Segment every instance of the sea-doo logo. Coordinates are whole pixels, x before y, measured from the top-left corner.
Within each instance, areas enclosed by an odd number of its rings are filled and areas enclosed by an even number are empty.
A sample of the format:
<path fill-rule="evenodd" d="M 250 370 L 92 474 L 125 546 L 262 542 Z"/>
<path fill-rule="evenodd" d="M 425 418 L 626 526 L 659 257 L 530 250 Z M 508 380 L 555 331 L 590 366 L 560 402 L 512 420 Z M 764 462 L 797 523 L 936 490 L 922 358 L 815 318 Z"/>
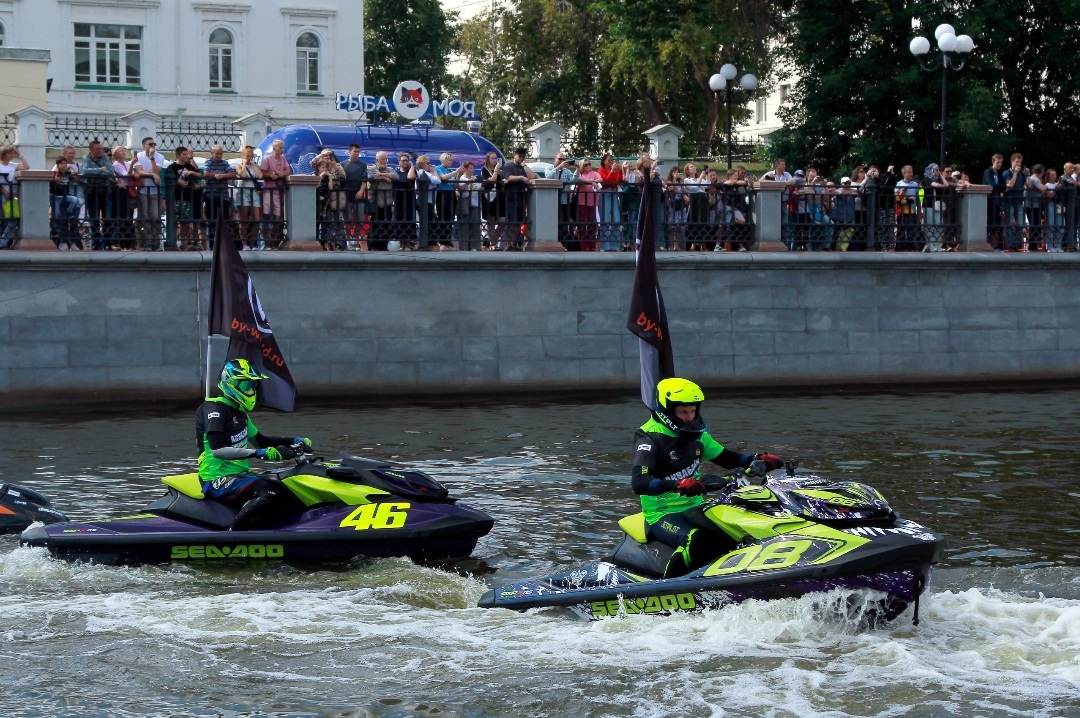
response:
<path fill-rule="evenodd" d="M 171 546 L 171 559 L 176 560 L 246 558 L 282 558 L 284 554 L 283 545 L 277 544 L 261 545 L 257 544 L 250 545 L 218 546 L 208 545 L 176 546 Z"/>
<path fill-rule="evenodd" d="M 631 599 L 617 599 L 591 602 L 591 616 L 598 617 L 618 616 L 623 609 L 628 614 L 653 614 L 677 611 L 694 611 L 697 607 L 697 602 L 693 593 L 680 593 Z"/>
<path fill-rule="evenodd" d="M 209 419 L 220 418 L 221 414 L 218 412 L 211 412 L 207 414 L 207 419 Z"/>
<path fill-rule="evenodd" d="M 651 452 L 652 446 L 649 444 L 639 444 L 636 449 L 638 451 L 644 451 Z"/>

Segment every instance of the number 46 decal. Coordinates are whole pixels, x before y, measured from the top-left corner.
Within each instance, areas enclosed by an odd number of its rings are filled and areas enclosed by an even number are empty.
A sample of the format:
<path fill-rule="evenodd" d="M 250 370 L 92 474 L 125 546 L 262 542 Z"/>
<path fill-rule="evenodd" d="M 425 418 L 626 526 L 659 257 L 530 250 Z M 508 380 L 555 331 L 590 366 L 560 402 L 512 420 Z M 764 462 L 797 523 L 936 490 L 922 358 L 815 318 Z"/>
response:
<path fill-rule="evenodd" d="M 340 527 L 352 526 L 356 530 L 381 529 L 394 529 L 403 527 L 407 518 L 407 509 L 411 507 L 411 503 L 378 503 L 361 505 L 340 522 Z"/>

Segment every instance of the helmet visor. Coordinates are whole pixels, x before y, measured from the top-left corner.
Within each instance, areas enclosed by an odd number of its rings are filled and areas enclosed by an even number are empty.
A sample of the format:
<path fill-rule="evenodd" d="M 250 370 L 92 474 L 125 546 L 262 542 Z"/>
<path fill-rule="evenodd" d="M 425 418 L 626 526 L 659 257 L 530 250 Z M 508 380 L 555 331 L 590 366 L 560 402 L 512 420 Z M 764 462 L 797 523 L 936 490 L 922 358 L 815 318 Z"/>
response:
<path fill-rule="evenodd" d="M 255 389 L 256 384 L 255 380 L 247 379 L 239 379 L 234 382 L 239 392 L 246 394 L 253 392 Z"/>

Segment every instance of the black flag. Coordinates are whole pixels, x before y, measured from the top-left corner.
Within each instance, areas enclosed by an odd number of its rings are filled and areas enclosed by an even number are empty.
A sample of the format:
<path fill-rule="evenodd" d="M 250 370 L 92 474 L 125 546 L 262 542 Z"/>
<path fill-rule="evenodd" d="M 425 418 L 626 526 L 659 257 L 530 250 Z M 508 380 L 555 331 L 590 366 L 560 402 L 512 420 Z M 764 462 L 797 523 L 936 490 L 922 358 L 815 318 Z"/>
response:
<path fill-rule="evenodd" d="M 296 388 L 277 343 L 227 223 L 219 218 L 216 230 L 212 264 L 209 315 L 209 334 L 228 337 L 230 341 L 226 359 L 245 358 L 270 379 L 257 383 L 259 405 L 287 412 L 294 410 Z"/>
<path fill-rule="evenodd" d="M 639 345 L 641 376 L 641 397 L 647 407 L 652 409 L 656 399 L 656 385 L 660 380 L 674 376 L 674 365 L 667 319 L 658 279 L 655 249 L 655 234 L 653 193 L 655 189 L 651 180 L 651 170 L 646 168 L 641 194 L 636 230 L 637 244 L 636 269 L 626 328 L 640 339 Z"/>

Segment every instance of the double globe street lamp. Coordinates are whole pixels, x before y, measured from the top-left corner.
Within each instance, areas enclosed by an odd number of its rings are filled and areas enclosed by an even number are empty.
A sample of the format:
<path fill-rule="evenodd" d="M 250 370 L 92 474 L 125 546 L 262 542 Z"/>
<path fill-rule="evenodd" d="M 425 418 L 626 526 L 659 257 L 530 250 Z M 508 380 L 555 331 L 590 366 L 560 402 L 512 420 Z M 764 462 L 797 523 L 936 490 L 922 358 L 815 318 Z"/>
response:
<path fill-rule="evenodd" d="M 722 66 L 719 72 L 710 78 L 709 83 L 711 90 L 715 92 L 726 91 L 727 139 L 727 168 L 732 169 L 732 103 L 733 83 L 738 73 L 737 67 L 730 63 Z M 739 81 L 739 86 L 749 94 L 758 88 L 758 80 L 753 74 L 745 74 Z"/>
<path fill-rule="evenodd" d="M 944 168 L 946 163 L 947 90 L 948 70 L 961 71 L 974 47 L 973 39 L 967 35 L 957 36 L 954 27 L 948 24 L 942 24 L 934 31 L 940 53 L 933 61 L 929 61 L 930 42 L 927 38 L 920 36 L 913 39 L 908 47 L 918 61 L 922 69 L 928 72 L 934 72 L 941 68 L 942 76 L 939 167 Z"/>

